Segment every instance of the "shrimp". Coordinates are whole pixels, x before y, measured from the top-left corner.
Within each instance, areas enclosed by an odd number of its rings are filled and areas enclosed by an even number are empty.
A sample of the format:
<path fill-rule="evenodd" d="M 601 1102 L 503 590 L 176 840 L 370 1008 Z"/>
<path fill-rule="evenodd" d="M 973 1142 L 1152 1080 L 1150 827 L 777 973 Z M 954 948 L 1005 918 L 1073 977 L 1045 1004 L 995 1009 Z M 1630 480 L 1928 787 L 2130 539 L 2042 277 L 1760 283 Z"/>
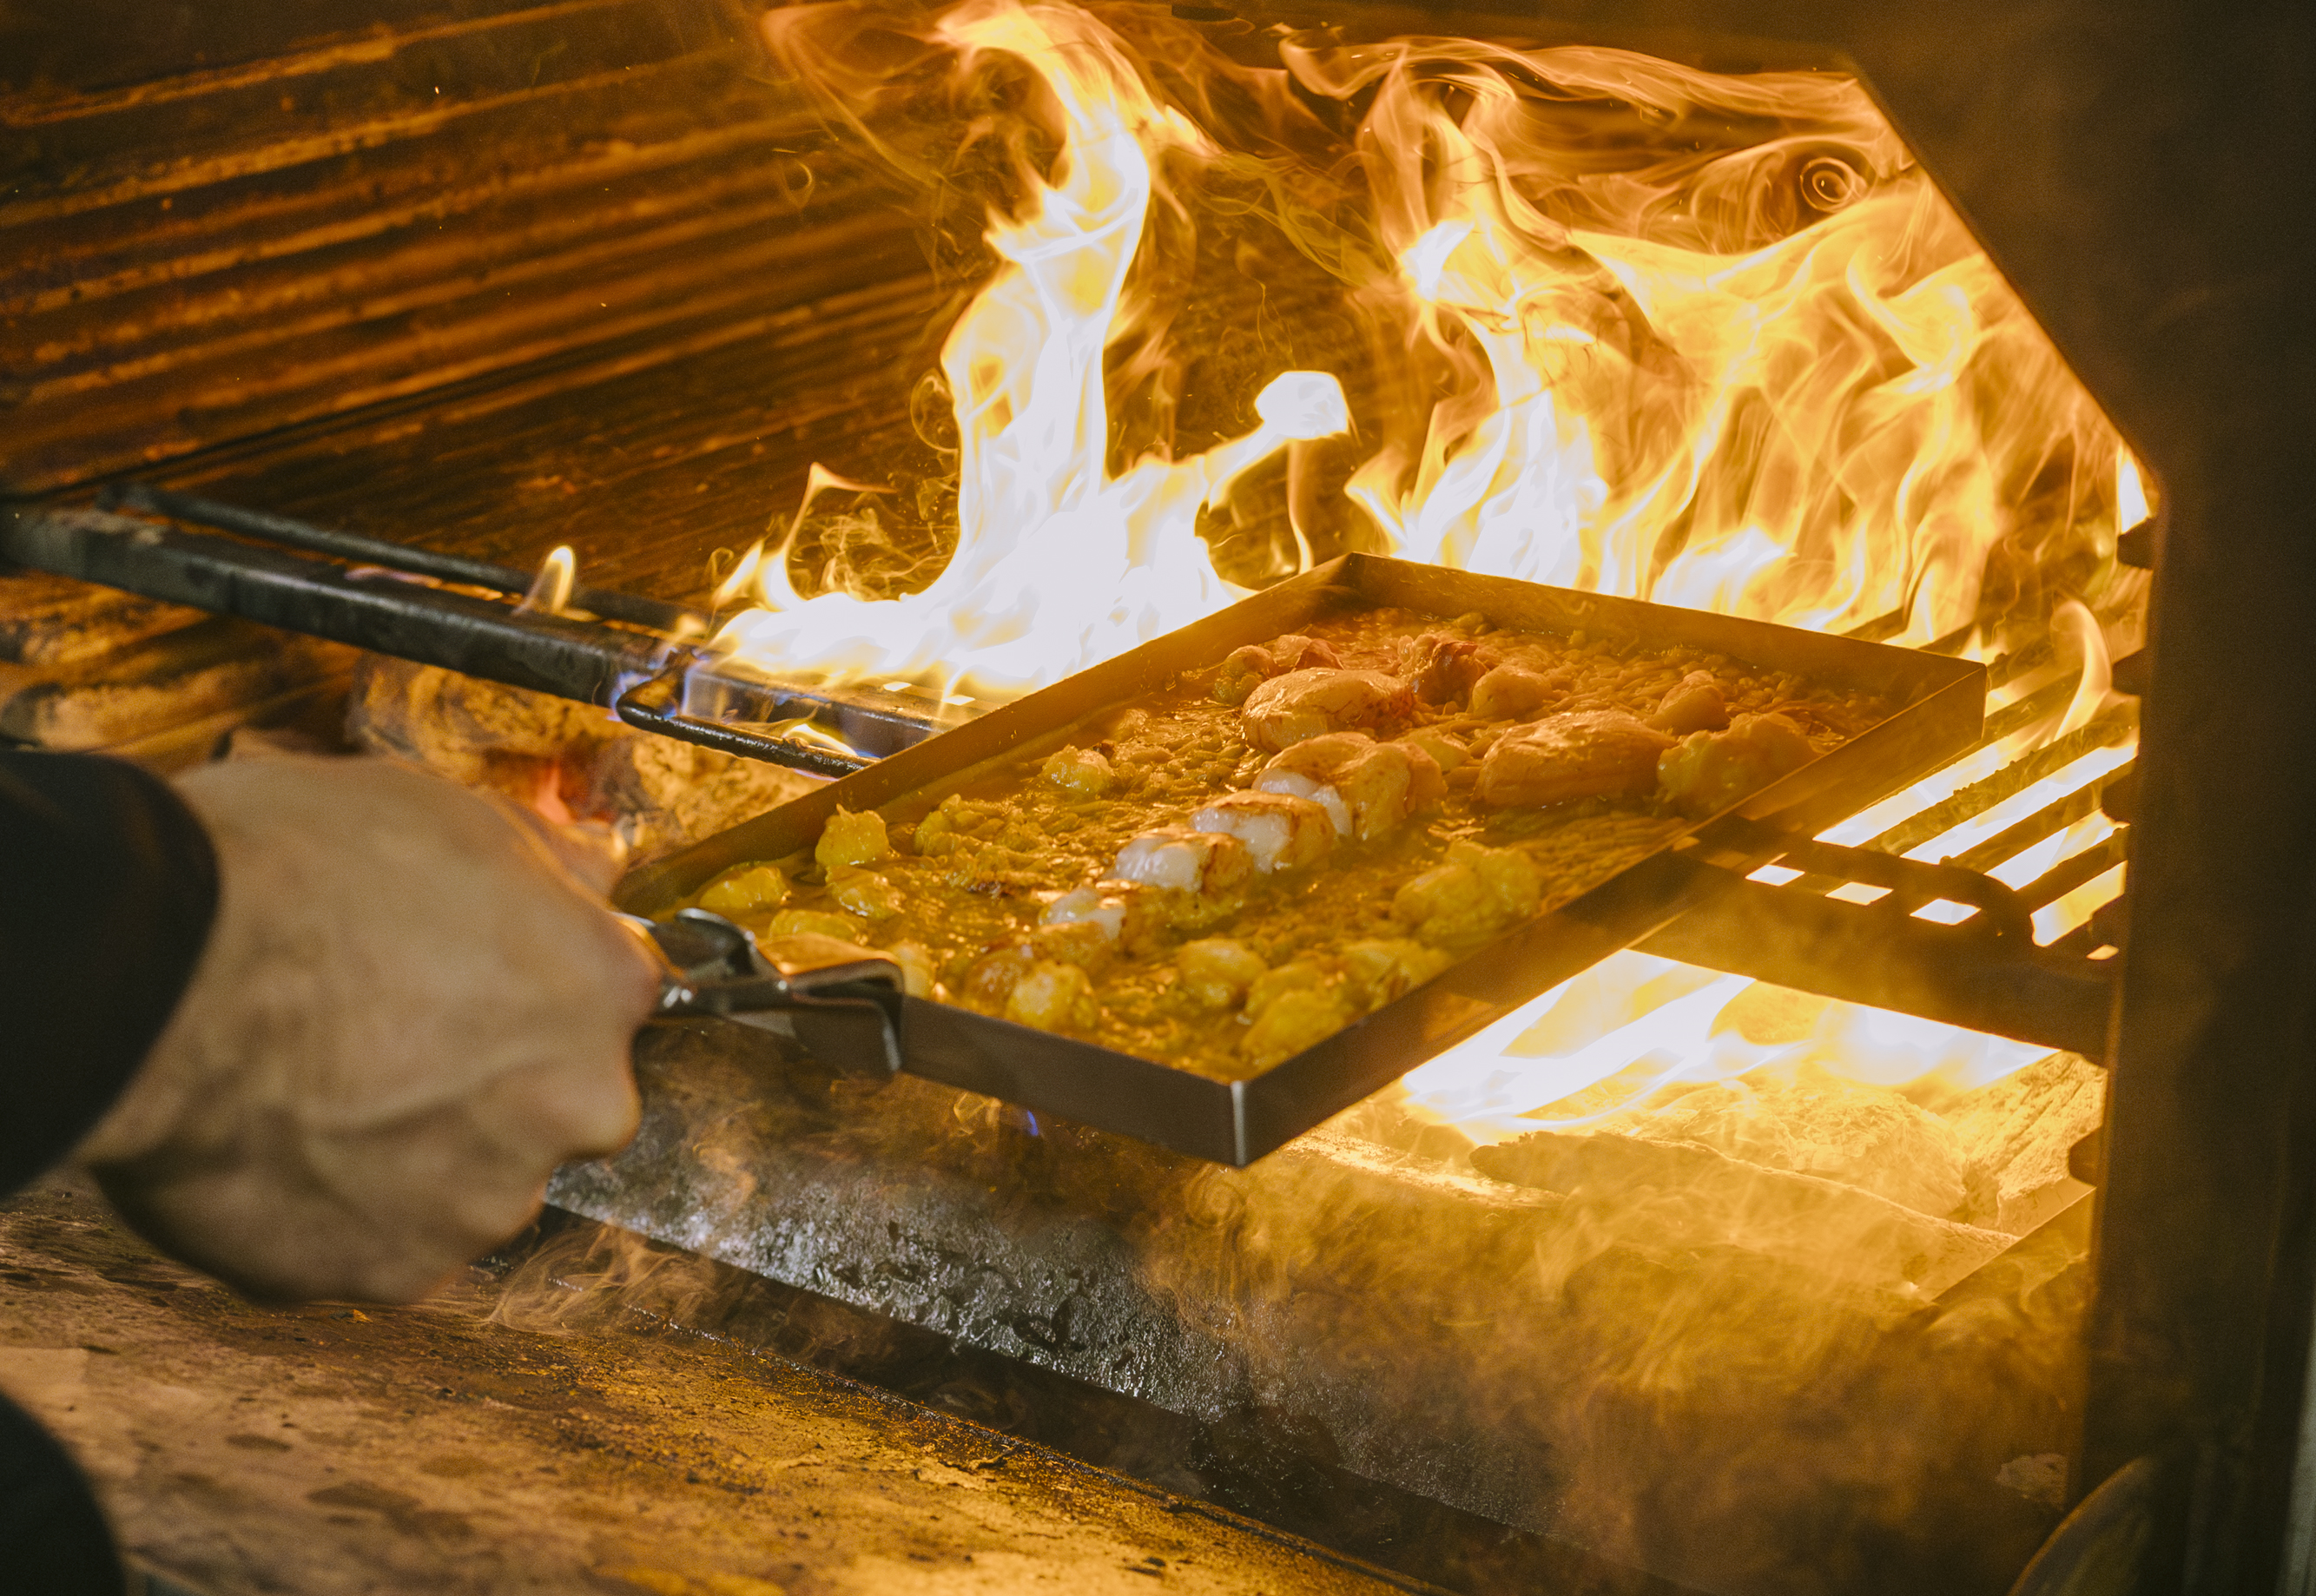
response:
<path fill-rule="evenodd" d="M 1107 940 L 1114 944 L 1121 939 L 1129 906 L 1122 895 L 1105 895 L 1093 886 L 1082 886 L 1064 894 L 1046 906 L 1040 916 L 1041 925 L 1090 923 L 1099 927 Z"/>
<path fill-rule="evenodd" d="M 1177 825 L 1158 828 L 1130 840 L 1118 852 L 1110 872 L 1118 880 L 1169 890 L 1200 893 L 1222 893 L 1243 882 L 1255 868 L 1251 851 L 1237 836 Z"/>
<path fill-rule="evenodd" d="M 1406 682 L 1378 671 L 1311 668 L 1294 671 L 1261 682 L 1244 701 L 1243 722 L 1247 741 L 1256 748 L 1276 753 L 1310 738 L 1407 715 L 1413 708 L 1414 693 Z"/>
<path fill-rule="evenodd" d="M 1302 634 L 1285 634 L 1265 646 L 1249 645 L 1235 650 L 1226 658 L 1212 691 L 1218 702 L 1240 705 L 1260 682 L 1304 667 L 1340 668 L 1341 661 L 1331 645 Z"/>
<path fill-rule="evenodd" d="M 1338 832 L 1327 809 L 1305 797 L 1257 790 L 1227 794 L 1194 814 L 1191 823 L 1199 832 L 1230 834 L 1244 843 L 1259 873 L 1305 868 L 1321 863 L 1331 850 Z"/>
<path fill-rule="evenodd" d="M 1535 806 L 1598 796 L 1636 796 L 1657 787 L 1659 757 L 1674 745 L 1673 739 L 1619 710 L 1597 710 L 1560 714 L 1510 731 L 1496 740 L 1484 759 L 1475 791 L 1481 802 L 1496 807 Z"/>
<path fill-rule="evenodd" d="M 1255 790 L 1309 799 L 1325 809 L 1341 835 L 1369 842 L 1394 829 L 1415 811 L 1445 797 L 1448 787 L 1439 763 L 1425 748 L 1408 741 L 1377 744 L 1364 732 L 1341 732 L 1304 741 L 1275 757 L 1256 778 Z"/>
<path fill-rule="evenodd" d="M 1498 665 L 1499 657 L 1495 651 L 1467 638 L 1428 632 L 1403 645 L 1402 671 L 1412 683 L 1417 698 L 1427 704 L 1448 704 L 1465 698 L 1474 691 L 1474 685 Z"/>
<path fill-rule="evenodd" d="M 1122 880 L 1106 880 L 1070 890 L 1050 902 L 1041 913 L 1040 926 L 1090 925 L 1097 929 L 1109 943 L 1130 952 L 1146 950 L 1159 932 L 1161 918 L 1154 914 L 1150 888 Z"/>

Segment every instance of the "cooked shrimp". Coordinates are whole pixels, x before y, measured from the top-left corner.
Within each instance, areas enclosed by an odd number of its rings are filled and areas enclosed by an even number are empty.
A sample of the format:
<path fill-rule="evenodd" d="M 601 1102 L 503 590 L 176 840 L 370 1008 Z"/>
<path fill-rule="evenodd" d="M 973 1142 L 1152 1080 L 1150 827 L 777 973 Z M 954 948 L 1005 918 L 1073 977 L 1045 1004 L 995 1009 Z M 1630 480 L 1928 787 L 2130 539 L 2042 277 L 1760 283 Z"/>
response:
<path fill-rule="evenodd" d="M 1306 740 L 1276 756 L 1256 779 L 1255 790 L 1310 799 L 1325 809 L 1341 834 L 1370 842 L 1399 825 L 1412 813 L 1445 796 L 1448 787 L 1438 762 L 1423 747 L 1408 741 L 1377 744 L 1364 732 L 1342 732 Z"/>
<path fill-rule="evenodd" d="M 1261 790 L 1230 793 L 1194 814 L 1191 823 L 1199 832 L 1231 834 L 1244 843 L 1259 873 L 1310 867 L 1322 861 L 1332 847 L 1337 830 L 1327 809 L 1307 798 Z"/>
<path fill-rule="evenodd" d="M 1243 714 L 1245 736 L 1252 746 L 1275 753 L 1310 738 L 1355 727 L 1369 727 L 1412 711 L 1414 693 L 1404 682 L 1378 671 L 1313 668 L 1294 671 L 1262 682 L 1246 699 Z"/>
<path fill-rule="evenodd" d="M 1177 825 L 1159 828 L 1134 838 L 1121 849 L 1112 868 L 1112 875 L 1122 881 L 1174 891 L 1210 893 L 1225 891 L 1243 882 L 1253 870 L 1253 860 L 1246 845 L 1236 836 Z"/>
<path fill-rule="evenodd" d="M 1475 793 L 1482 802 L 1497 807 L 1543 805 L 1596 796 L 1635 796 L 1656 788 L 1658 759 L 1675 742 L 1622 711 L 1597 710 L 1561 714 L 1508 732 L 1493 743 L 1483 762 Z"/>
<path fill-rule="evenodd" d="M 1403 645 L 1402 673 L 1409 679 L 1419 700 L 1428 704 L 1447 704 L 1465 699 L 1499 662 L 1495 651 L 1468 638 L 1428 632 Z"/>
<path fill-rule="evenodd" d="M 1294 670 L 1308 667 L 1339 668 L 1341 662 L 1331 644 L 1302 634 L 1285 634 L 1265 646 L 1248 645 L 1234 651 L 1225 660 L 1212 693 L 1220 703 L 1242 704 L 1260 682 Z"/>
<path fill-rule="evenodd" d="M 1278 673 L 1275 660 L 1267 649 L 1254 644 L 1239 647 L 1225 658 L 1211 692 L 1216 701 L 1233 706 L 1243 704 L 1250 693 L 1261 682 Z"/>
<path fill-rule="evenodd" d="M 1039 921 L 1046 925 L 1085 923 L 1096 925 L 1109 942 L 1116 943 L 1122 938 L 1129 912 L 1127 898 L 1121 893 L 1105 894 L 1094 886 L 1082 886 L 1062 895 L 1045 908 Z"/>
<path fill-rule="evenodd" d="M 1281 673 L 1305 668 L 1341 668 L 1342 661 L 1332 644 L 1306 635 L 1291 633 L 1283 635 L 1269 645 L 1269 652 Z"/>

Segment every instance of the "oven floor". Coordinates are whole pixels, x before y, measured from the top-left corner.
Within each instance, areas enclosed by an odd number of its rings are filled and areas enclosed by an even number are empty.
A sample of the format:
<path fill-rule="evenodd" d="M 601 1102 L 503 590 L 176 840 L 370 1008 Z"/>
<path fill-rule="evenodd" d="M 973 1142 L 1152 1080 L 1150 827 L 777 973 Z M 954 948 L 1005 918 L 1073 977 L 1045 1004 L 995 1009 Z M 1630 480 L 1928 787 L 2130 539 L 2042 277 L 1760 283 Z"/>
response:
<path fill-rule="evenodd" d="M 481 1269 L 421 1307 L 255 1306 L 161 1258 L 125 1233 L 88 1190 L 51 1179 L 0 1210 L 0 1386 L 62 1437 L 90 1472 L 131 1556 L 200 1592 L 597 1592 L 707 1596 L 886 1591 L 1127 1591 L 1374 1592 L 1431 1589 L 992 1431 L 791 1363 L 696 1336 L 549 1332 L 556 1306 L 532 1272 Z"/>

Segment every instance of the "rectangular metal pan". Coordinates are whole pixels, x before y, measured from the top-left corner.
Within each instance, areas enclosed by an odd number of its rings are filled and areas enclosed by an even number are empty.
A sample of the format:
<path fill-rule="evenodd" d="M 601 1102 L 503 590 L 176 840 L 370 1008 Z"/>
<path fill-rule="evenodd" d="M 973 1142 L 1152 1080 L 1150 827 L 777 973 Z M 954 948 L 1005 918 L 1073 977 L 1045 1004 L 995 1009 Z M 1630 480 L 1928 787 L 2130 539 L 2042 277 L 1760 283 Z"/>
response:
<path fill-rule="evenodd" d="M 1431 981 L 1253 1078 L 1225 1082 L 931 1000 L 907 999 L 903 1018 L 903 1067 L 912 1074 L 1226 1164 L 1245 1165 L 1605 957 L 1652 933 L 1731 878 L 1692 860 L 1706 851 L 1762 858 L 1760 836 L 1811 834 L 1902 787 L 1969 746 L 1981 733 L 1986 687 L 1982 666 L 1938 655 L 1697 611 L 1353 553 L 916 745 L 636 872 L 619 886 L 619 906 L 643 916 L 666 913 L 733 864 L 782 858 L 813 843 L 834 809 L 869 810 L 929 788 L 963 785 L 998 762 L 1058 750 L 1082 723 L 1186 672 L 1213 666 L 1238 646 L 1262 642 L 1344 608 L 1393 607 L 1448 618 L 1479 611 L 1501 627 L 1614 638 L 1652 646 L 1688 645 L 1836 687 L 1868 690 L 1902 707 L 1880 724 L 1721 815 L 1692 824 L 1661 848 L 1563 905 L 1495 939 Z"/>

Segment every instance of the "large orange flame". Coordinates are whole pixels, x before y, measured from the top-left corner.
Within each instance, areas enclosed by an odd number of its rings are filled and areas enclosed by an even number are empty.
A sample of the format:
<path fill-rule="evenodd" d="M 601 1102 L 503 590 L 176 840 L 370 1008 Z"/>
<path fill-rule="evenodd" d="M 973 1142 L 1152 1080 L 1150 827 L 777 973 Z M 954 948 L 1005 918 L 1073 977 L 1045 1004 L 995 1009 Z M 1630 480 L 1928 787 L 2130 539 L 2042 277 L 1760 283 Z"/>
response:
<path fill-rule="evenodd" d="M 1054 680 L 1239 597 L 1211 561 L 1198 525 L 1258 463 L 1287 449 L 1294 559 L 1313 557 L 1311 441 L 1342 436 L 1358 463 L 1332 483 L 1332 541 L 1510 575 L 1948 649 L 2047 648 L 2049 661 L 2007 690 L 2022 695 L 2073 673 L 2069 702 L 1829 835 L 1861 842 L 2108 707 L 2107 644 L 2133 629 L 2138 588 L 2111 561 L 2115 534 L 2146 513 L 2146 488 L 2109 424 L 1856 82 L 1820 72 L 1724 76 L 1608 49 L 1516 49 L 1450 38 L 1351 44 L 1329 32 L 1271 33 L 1277 65 L 1249 66 L 1146 10 L 963 0 L 920 37 L 963 79 L 1002 67 L 1036 85 L 1012 114 L 1037 130 L 1013 144 L 1012 200 L 992 208 L 984 239 L 997 263 L 951 329 L 940 361 L 956 424 L 957 548 L 931 585 L 897 598 L 802 588 L 786 541 L 750 557 L 726 589 L 753 601 L 717 639 L 741 662 L 1011 693 Z M 1624 955 L 1411 1077 L 1414 1101 L 1446 1117 L 1501 1125 L 1661 1055 L 1680 1071 L 1725 1074 L 1802 1049 L 1874 1081 L 1928 1070 L 1966 1083 L 2024 1063 L 2035 1051 L 1839 1005 L 1780 1053 L 1715 1025 L 1748 984 Z M 1273 370 L 1252 383 L 1253 429 L 1178 460 L 1161 440 L 1121 462 L 1115 356 L 1146 372 L 1167 337 L 1148 284 L 1189 281 L 1198 216 L 1269 225 L 1275 245 L 1332 280 L 1338 314 L 1367 338 L 1332 370 Z M 815 28 L 843 6 L 804 6 L 767 18 L 774 49 L 874 146 L 877 67 L 815 42 Z M 1912 848 L 1919 858 L 1961 854 L 2032 805 L 2080 789 L 2130 754 L 2111 740 L 1984 818 Z M 1996 869 L 2022 882 L 2113 829 L 2094 812 Z M 2112 871 L 2036 914 L 2044 941 L 2079 923 L 2117 887 Z M 1581 1011 L 1603 1023 L 1562 1048 L 1554 1017 Z M 1201 209 L 1201 183 L 1259 192 Z M 806 495 L 851 486 L 816 468 Z"/>
<path fill-rule="evenodd" d="M 1260 424 L 1252 432 L 1180 462 L 1151 456 L 1111 475 L 1102 358 L 1124 314 L 1125 291 L 1154 192 L 1153 160 L 1164 149 L 1211 152 L 1209 139 L 1180 111 L 1156 104 L 1117 40 L 1087 13 L 1070 7 L 970 0 L 944 15 L 935 33 L 968 65 L 984 53 L 1004 53 L 1033 69 L 1059 108 L 1064 138 L 1049 175 L 1029 177 L 1034 197 L 1024 216 L 993 218 L 986 241 L 1005 264 L 959 319 L 941 355 L 959 436 L 958 547 L 946 570 L 928 589 L 894 600 L 868 600 L 838 590 L 802 598 L 780 557 L 756 564 L 758 608 L 737 616 L 718 640 L 743 657 L 851 674 L 955 673 L 984 691 L 1021 691 L 1108 656 L 1243 596 L 1216 574 L 1193 531 L 1199 506 L 1216 500 L 1241 473 L 1292 441 L 1324 437 L 1350 424 L 1341 389 L 1332 376 L 1284 372 L 1254 400 Z"/>
<path fill-rule="evenodd" d="M 1817 73 L 1715 76 L 1620 50 L 1516 50 L 1452 39 L 1352 47 L 1307 34 L 1283 40 L 1276 69 L 1192 58 L 1177 79 L 1234 78 L 1269 111 L 1240 129 L 1213 94 L 1171 104 L 1114 31 L 1074 5 L 965 0 L 931 30 L 964 76 L 1000 59 L 1035 76 L 1060 138 L 1048 168 L 1021 162 L 1020 204 L 991 217 L 985 240 L 1001 263 L 955 325 L 941 358 L 958 432 L 958 549 L 930 588 L 897 599 L 800 593 L 784 557 L 753 564 L 754 600 L 720 639 L 744 659 L 864 675 L 959 674 L 1001 694 L 1047 682 L 1241 596 L 1214 571 L 1196 524 L 1247 468 L 1288 443 L 1356 430 L 1377 443 L 1343 490 L 1374 523 L 1370 539 L 1404 557 L 1825 629 L 1897 619 L 1884 635 L 1920 644 L 1968 627 L 2058 561 L 2047 542 L 2113 538 L 2137 479 L 2110 426 L 1855 83 Z M 1322 186 L 1354 174 L 1348 207 L 1314 227 L 1274 206 L 1281 237 L 1332 271 L 1385 356 L 1369 415 L 1355 416 L 1333 375 L 1286 371 L 1258 398 L 1252 432 L 1180 461 L 1153 451 L 1113 472 L 1104 356 L 1136 328 L 1133 286 L 1154 205 L 1187 209 L 1157 174 L 1171 167 Z M 1348 141 L 1294 109 L 1297 95 L 1367 105 Z M 767 22 L 791 47 L 797 11 Z"/>

